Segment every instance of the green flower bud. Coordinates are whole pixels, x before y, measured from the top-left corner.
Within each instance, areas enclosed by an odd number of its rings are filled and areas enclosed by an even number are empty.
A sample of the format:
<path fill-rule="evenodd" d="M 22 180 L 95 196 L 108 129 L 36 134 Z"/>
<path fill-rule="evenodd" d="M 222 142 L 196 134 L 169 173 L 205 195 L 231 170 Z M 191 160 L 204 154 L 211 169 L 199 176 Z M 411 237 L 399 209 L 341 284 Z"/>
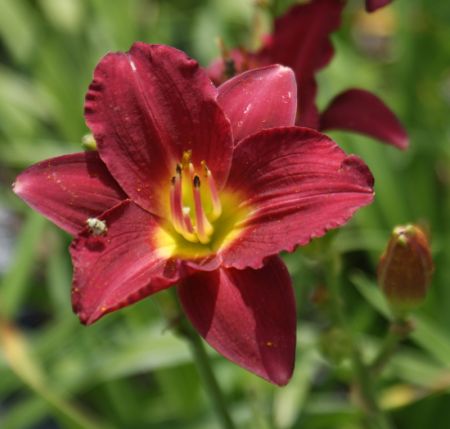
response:
<path fill-rule="evenodd" d="M 426 234 L 419 226 L 410 224 L 405 226 L 399 226 L 394 229 L 385 251 L 380 260 L 378 267 L 378 282 L 396 316 L 401 316 L 419 305 L 425 300 L 428 287 L 429 287 L 434 267 L 429 243 Z"/>

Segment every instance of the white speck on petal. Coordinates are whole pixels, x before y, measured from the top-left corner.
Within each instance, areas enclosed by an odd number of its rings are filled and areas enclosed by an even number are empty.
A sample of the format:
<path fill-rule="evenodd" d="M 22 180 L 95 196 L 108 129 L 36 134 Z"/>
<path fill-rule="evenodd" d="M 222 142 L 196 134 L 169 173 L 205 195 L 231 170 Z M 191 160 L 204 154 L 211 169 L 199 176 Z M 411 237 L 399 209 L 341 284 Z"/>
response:
<path fill-rule="evenodd" d="M 285 95 L 282 95 L 281 98 L 283 103 L 287 104 L 288 103 L 292 96 L 291 92 L 289 92 Z"/>
<path fill-rule="evenodd" d="M 131 60 L 129 60 L 132 71 L 136 72 L 137 68 L 136 70 L 136 66 L 133 60 L 129 59 Z"/>
<path fill-rule="evenodd" d="M 242 113 L 246 114 L 251 110 L 252 106 L 252 105 L 253 104 L 249 103 L 244 110 L 244 112 Z"/>

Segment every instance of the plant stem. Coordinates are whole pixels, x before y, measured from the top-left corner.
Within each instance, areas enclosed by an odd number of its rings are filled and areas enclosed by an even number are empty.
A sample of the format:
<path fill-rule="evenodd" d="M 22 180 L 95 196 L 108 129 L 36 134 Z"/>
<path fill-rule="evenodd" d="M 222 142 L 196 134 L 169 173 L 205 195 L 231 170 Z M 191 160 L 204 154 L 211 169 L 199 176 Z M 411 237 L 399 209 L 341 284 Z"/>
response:
<path fill-rule="evenodd" d="M 378 375 L 383 369 L 396 350 L 400 342 L 406 338 L 411 333 L 413 329 L 411 322 L 404 320 L 398 320 L 391 323 L 388 333 L 377 355 L 370 366 L 372 375 Z"/>
<path fill-rule="evenodd" d="M 201 338 L 191 326 L 180 309 L 175 293 L 171 294 L 165 294 L 165 297 L 172 298 L 170 302 L 164 301 L 160 301 L 162 310 L 170 325 L 178 334 L 187 340 L 191 349 L 198 370 L 203 381 L 204 387 L 213 406 L 222 429 L 236 429 L 227 408 L 226 401 L 215 376 L 207 353 Z"/>
<path fill-rule="evenodd" d="M 374 389 L 373 380 L 368 367 L 365 364 L 358 348 L 352 343 L 352 360 L 357 390 L 362 407 L 365 414 L 365 419 L 367 427 L 373 429 L 389 429 L 392 427 L 387 417 L 380 408 L 377 401 L 375 387 Z"/>
<path fill-rule="evenodd" d="M 234 429 L 235 426 L 227 409 L 225 399 L 220 388 L 211 366 L 210 361 L 201 338 L 199 336 L 190 326 L 187 329 L 183 328 L 183 332 L 182 334 L 189 342 L 199 371 L 203 380 L 205 388 L 214 407 L 215 411 L 223 429 Z"/>
<path fill-rule="evenodd" d="M 344 311 L 339 278 L 340 276 L 340 260 L 339 255 L 332 255 L 331 263 L 327 273 L 327 277 L 330 293 L 330 297 L 337 322 L 348 337 L 351 350 L 351 356 L 354 380 L 359 402 L 364 413 L 366 427 L 373 429 L 389 429 L 392 427 L 387 417 L 378 405 L 375 388 L 370 370 L 362 358 L 360 350 L 356 342 L 350 325 L 346 317 L 346 312 Z"/>

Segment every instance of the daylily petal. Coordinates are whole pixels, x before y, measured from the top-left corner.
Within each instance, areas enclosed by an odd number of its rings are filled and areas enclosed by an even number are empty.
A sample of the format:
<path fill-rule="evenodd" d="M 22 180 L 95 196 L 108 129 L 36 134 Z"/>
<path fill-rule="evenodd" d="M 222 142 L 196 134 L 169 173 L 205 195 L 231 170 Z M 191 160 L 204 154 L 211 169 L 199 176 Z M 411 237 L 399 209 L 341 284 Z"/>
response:
<path fill-rule="evenodd" d="M 169 185 L 170 178 L 174 175 L 176 163 L 181 161 L 183 151 L 192 150 L 192 161 L 199 166 L 203 159 L 213 173 L 218 187 L 222 186 L 228 175 L 232 151 L 231 131 L 229 123 L 216 101 L 217 92 L 206 74 L 195 61 L 176 49 L 166 46 L 135 43 L 128 53 L 112 53 L 105 56 L 97 67 L 86 97 L 85 112 L 86 120 L 96 139 L 100 155 L 110 171 L 130 197 L 140 205 L 156 214 L 165 215 L 165 200 L 161 200 L 161 189 Z"/>
<path fill-rule="evenodd" d="M 383 101 L 373 94 L 367 91 L 360 89 L 350 89 L 336 96 L 330 103 L 326 110 L 322 113 L 321 118 L 320 129 L 325 130 L 338 129 L 358 132 L 375 138 L 402 149 L 406 149 L 409 144 L 408 136 L 405 130 L 393 112 L 385 105 Z"/>
<path fill-rule="evenodd" d="M 240 195 L 241 200 L 240 209 L 251 209 L 247 219 L 236 226 L 236 237 L 226 248 L 221 251 L 224 265 L 241 269 L 247 267 L 260 268 L 265 257 L 275 254 L 283 250 L 291 251 L 298 245 L 306 245 L 312 238 L 322 236 L 329 229 L 338 227 L 347 222 L 357 209 L 370 203 L 373 198 L 373 177 L 365 164 L 358 157 L 351 155 L 347 156 L 329 137 L 311 129 L 296 127 L 265 130 L 242 141 L 235 149 L 232 168 L 226 190 Z"/>
<path fill-rule="evenodd" d="M 392 0 L 366 0 L 366 9 L 368 12 L 372 12 L 390 3 L 391 3 Z"/>
<path fill-rule="evenodd" d="M 270 45 L 273 60 L 278 60 L 279 63 L 293 68 L 299 78 L 311 77 L 317 70 L 327 65 L 333 54 L 333 49 L 330 39 L 330 33 L 339 28 L 341 13 L 345 2 L 338 0 L 314 0 L 308 3 L 296 5 L 275 21 L 275 26 Z"/>
<path fill-rule="evenodd" d="M 297 117 L 296 124 L 300 126 L 318 129 L 319 125 L 320 118 L 320 114 L 315 102 L 317 93 L 317 84 L 315 79 L 312 78 L 303 84 L 299 84 L 298 95 L 299 99 Z"/>
<path fill-rule="evenodd" d="M 295 359 L 296 323 L 295 300 L 288 271 L 279 257 L 271 257 L 261 270 L 251 270 L 220 269 L 212 272 L 200 272 L 183 280 L 178 290 L 182 306 L 194 326 L 212 347 L 228 359 L 275 384 L 282 385 L 286 384 L 292 375 Z"/>
<path fill-rule="evenodd" d="M 333 55 L 333 49 L 329 35 L 339 27 L 341 14 L 345 2 L 338 0 L 314 0 L 309 3 L 294 6 L 285 14 L 276 20 L 271 45 L 260 52 L 265 58 L 269 49 L 272 58 L 272 62 L 281 64 L 290 67 L 294 70 L 298 84 L 299 114 L 298 124 L 314 128 L 318 128 L 318 116 L 315 104 L 316 86 L 314 76 L 317 71 L 327 65 Z"/>
<path fill-rule="evenodd" d="M 116 205 L 127 197 L 108 171 L 96 152 L 83 152 L 58 157 L 46 160 L 33 165 L 21 173 L 17 178 L 12 189 L 31 207 L 41 213 L 63 229 L 73 235 L 81 231 L 86 225 L 86 220 L 91 217 L 95 217 Z"/>
<path fill-rule="evenodd" d="M 131 304 L 169 286 L 177 281 L 180 276 L 178 263 L 169 259 L 164 245 L 158 242 L 158 235 L 161 228 L 156 218 L 132 202 L 127 200 L 99 217 L 107 229 L 104 234 L 96 235 L 86 228 L 73 242 L 70 249 L 74 268 L 72 298 L 73 307 L 83 323 L 90 324 L 94 322 L 105 314 Z"/>
<path fill-rule="evenodd" d="M 218 102 L 231 122 L 235 144 L 246 137 L 263 129 L 284 126 L 294 125 L 297 108 L 297 89 L 294 75 L 291 69 L 278 65 L 273 65 L 266 67 L 247 71 L 227 81 L 218 88 Z"/>

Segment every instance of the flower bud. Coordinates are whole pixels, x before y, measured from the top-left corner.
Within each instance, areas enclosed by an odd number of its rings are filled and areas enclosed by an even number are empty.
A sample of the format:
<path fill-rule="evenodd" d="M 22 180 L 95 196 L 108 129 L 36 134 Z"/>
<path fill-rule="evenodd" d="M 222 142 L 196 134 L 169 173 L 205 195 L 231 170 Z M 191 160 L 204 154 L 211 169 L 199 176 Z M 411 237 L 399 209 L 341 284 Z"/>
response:
<path fill-rule="evenodd" d="M 401 315 L 421 304 L 425 299 L 434 267 L 431 255 L 430 246 L 426 234 L 419 226 L 410 224 L 405 226 L 397 226 L 393 231 L 387 247 L 379 262 L 378 269 L 378 282 L 395 314 Z"/>

